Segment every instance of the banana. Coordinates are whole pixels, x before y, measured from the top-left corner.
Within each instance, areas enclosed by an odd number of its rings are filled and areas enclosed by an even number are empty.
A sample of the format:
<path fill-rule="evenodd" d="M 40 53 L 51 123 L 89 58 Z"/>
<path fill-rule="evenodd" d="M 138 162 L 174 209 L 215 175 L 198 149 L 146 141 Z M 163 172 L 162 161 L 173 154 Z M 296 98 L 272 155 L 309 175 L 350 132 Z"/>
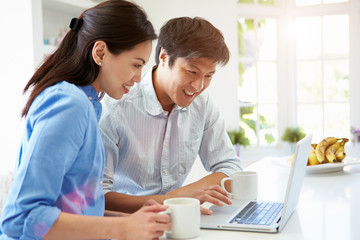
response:
<path fill-rule="evenodd" d="M 315 165 L 320 164 L 318 160 L 317 159 L 315 150 L 317 145 L 316 143 L 312 143 L 311 146 L 308 158 L 307 166 Z"/>
<path fill-rule="evenodd" d="M 311 149 L 309 154 L 307 166 L 315 165 L 323 163 L 327 163 L 340 162 L 346 157 L 345 149 L 344 148 L 345 144 L 350 140 L 346 138 L 341 138 L 329 137 L 324 139 L 318 144 L 315 143 L 311 144 Z"/>
<path fill-rule="evenodd" d="M 320 164 L 320 163 L 317 158 L 316 155 L 315 150 L 311 149 L 309 154 L 308 161 L 307 165 L 316 165 Z"/>
<path fill-rule="evenodd" d="M 343 138 L 341 142 L 340 141 L 341 146 L 337 149 L 335 153 L 336 161 L 341 162 L 346 156 L 345 150 L 344 148 L 345 144 L 350 140 L 346 138 Z"/>
<path fill-rule="evenodd" d="M 316 143 L 312 143 L 311 146 L 313 150 L 315 150 L 317 146 L 317 144 Z"/>
<path fill-rule="evenodd" d="M 344 148 L 343 146 L 339 148 L 335 154 L 336 160 L 336 161 L 340 162 L 346 157 L 346 153 L 344 152 Z"/>
<path fill-rule="evenodd" d="M 335 153 L 342 145 L 342 141 L 339 141 L 327 147 L 325 151 L 325 162 L 327 162 L 332 163 L 337 161 L 337 159 L 335 155 Z"/>
<path fill-rule="evenodd" d="M 328 147 L 333 144 L 337 142 L 338 140 L 338 138 L 334 137 L 327 137 L 319 142 L 319 144 L 317 144 L 315 151 L 317 159 L 320 163 L 324 163 L 325 161 L 325 152 L 327 148 Z"/>

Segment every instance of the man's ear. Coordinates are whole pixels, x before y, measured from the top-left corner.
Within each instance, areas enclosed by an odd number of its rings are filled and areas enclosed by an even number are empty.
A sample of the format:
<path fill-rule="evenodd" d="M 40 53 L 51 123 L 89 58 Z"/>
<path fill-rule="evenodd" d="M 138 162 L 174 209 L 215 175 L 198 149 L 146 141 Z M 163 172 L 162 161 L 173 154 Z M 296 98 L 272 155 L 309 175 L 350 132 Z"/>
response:
<path fill-rule="evenodd" d="M 106 48 L 107 47 L 105 42 L 103 41 L 96 41 L 93 47 L 92 52 L 92 56 L 95 63 L 101 66 L 102 62 L 103 61 L 105 56 Z"/>
<path fill-rule="evenodd" d="M 160 65 L 165 66 L 166 62 L 168 61 L 168 57 L 167 53 L 165 49 L 161 48 L 159 56 L 159 64 L 162 64 Z"/>

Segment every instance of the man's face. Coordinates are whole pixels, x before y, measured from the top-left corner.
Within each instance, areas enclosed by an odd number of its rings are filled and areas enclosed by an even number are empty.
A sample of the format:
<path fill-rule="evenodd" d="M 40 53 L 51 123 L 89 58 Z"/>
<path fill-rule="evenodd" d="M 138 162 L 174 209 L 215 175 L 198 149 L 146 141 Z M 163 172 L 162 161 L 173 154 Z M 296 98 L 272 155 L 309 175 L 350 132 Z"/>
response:
<path fill-rule="evenodd" d="M 194 99 L 208 87 L 216 70 L 216 62 L 210 59 L 202 58 L 193 59 L 189 61 L 184 58 L 177 58 L 174 62 L 171 68 L 168 65 L 168 59 L 164 62 L 163 66 L 159 66 L 158 71 L 162 71 L 160 74 L 161 78 L 155 86 L 159 100 L 162 105 L 164 110 L 169 110 L 175 104 L 181 107 L 186 107 L 190 105 Z"/>

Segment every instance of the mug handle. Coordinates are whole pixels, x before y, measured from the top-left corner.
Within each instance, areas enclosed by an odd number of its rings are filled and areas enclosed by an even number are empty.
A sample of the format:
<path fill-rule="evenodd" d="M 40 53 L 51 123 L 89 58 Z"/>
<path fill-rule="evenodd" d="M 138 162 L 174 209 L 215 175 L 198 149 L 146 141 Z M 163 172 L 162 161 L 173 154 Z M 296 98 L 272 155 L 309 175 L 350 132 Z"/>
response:
<path fill-rule="evenodd" d="M 168 208 L 167 210 L 160 212 L 157 213 L 160 214 L 167 214 L 170 218 L 170 223 L 172 219 L 171 218 L 171 210 Z M 163 232 L 166 233 L 170 233 L 171 235 L 172 231 L 171 230 L 167 230 Z"/>
<path fill-rule="evenodd" d="M 228 177 L 224 178 L 223 178 L 220 183 L 221 187 L 224 189 L 227 194 L 231 196 L 233 194 L 229 192 L 228 192 L 225 187 L 224 185 L 225 181 L 230 180 L 231 182 L 232 178 Z"/>

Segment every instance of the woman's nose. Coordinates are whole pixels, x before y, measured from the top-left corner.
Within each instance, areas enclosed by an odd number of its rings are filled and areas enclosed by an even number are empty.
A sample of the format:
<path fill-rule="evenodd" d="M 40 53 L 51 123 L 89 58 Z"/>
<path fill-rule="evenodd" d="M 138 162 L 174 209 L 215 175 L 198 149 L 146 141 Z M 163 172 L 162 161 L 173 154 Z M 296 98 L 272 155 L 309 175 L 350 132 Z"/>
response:
<path fill-rule="evenodd" d="M 133 81 L 137 83 L 140 83 L 141 79 L 141 71 L 137 71 L 139 72 L 136 72 L 133 78 Z"/>

